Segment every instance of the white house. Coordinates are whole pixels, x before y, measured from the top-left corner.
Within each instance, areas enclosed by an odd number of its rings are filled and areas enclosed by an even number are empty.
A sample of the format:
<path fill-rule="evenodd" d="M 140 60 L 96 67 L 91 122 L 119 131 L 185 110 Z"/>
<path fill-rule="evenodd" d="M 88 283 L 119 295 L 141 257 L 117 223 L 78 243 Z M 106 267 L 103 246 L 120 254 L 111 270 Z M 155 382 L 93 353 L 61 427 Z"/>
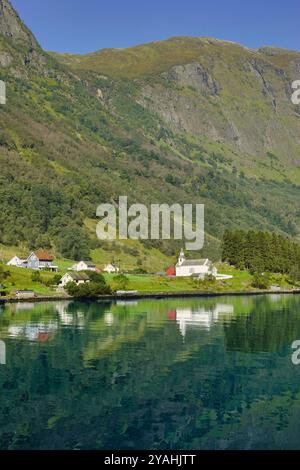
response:
<path fill-rule="evenodd" d="M 46 251 L 41 249 L 39 251 L 33 252 L 29 255 L 27 259 L 21 259 L 17 256 L 14 256 L 6 265 L 38 270 L 47 269 L 57 272 L 58 267 L 53 264 L 54 257 Z"/>
<path fill-rule="evenodd" d="M 85 283 L 90 282 L 88 275 L 84 273 L 70 272 L 71 273 L 66 273 L 61 279 L 59 284 L 61 287 L 65 287 L 68 283 L 70 283 L 74 282 L 77 286 Z"/>
<path fill-rule="evenodd" d="M 74 271 L 79 271 L 77 272 L 84 271 L 96 271 L 96 267 L 92 262 L 88 261 L 80 261 L 72 266 L 69 270 Z"/>
<path fill-rule="evenodd" d="M 108 264 L 104 267 L 103 271 L 110 274 L 114 273 L 118 273 L 119 272 L 119 268 L 115 266 L 112 264 Z"/>
<path fill-rule="evenodd" d="M 27 260 L 22 259 L 17 256 L 14 256 L 11 260 L 7 262 L 8 267 L 9 266 L 23 267 L 25 266 L 23 266 L 26 261 Z"/>
<path fill-rule="evenodd" d="M 200 278 L 204 278 L 206 276 L 211 275 L 215 277 L 217 276 L 217 269 L 209 259 L 194 259 L 192 260 L 186 259 L 183 250 L 181 250 L 177 263 L 175 267 L 176 271 L 176 277 L 188 277 L 195 276 Z"/>
<path fill-rule="evenodd" d="M 27 268 L 39 270 L 46 269 L 48 269 L 52 271 L 57 271 L 59 266 L 55 266 L 53 263 L 54 257 L 47 252 L 47 251 L 41 249 L 39 250 L 31 253 L 27 259 L 25 263 L 25 265 Z"/>

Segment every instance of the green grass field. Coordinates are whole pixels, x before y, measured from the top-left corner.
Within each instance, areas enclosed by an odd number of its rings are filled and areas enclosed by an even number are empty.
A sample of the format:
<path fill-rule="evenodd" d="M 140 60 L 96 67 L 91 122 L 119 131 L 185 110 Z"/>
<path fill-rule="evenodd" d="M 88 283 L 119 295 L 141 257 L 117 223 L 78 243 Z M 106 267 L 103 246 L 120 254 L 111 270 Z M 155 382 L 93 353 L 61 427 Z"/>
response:
<path fill-rule="evenodd" d="M 218 292 L 251 290 L 251 286 L 252 276 L 246 271 L 240 271 L 225 265 L 219 265 L 219 273 L 226 273 L 234 275 L 233 279 L 222 281 L 202 281 L 192 278 L 170 278 L 165 276 L 149 275 L 127 275 L 129 282 L 126 290 L 135 290 L 139 292 L 149 293 L 170 292 L 186 292 L 197 291 Z M 115 275 L 105 275 L 108 283 L 113 286 Z"/>
<path fill-rule="evenodd" d="M 252 291 L 256 290 L 251 285 L 253 279 L 249 272 L 238 270 L 225 264 L 218 264 L 218 273 L 231 274 L 234 278 L 227 280 L 203 281 L 192 278 L 170 278 L 165 276 L 151 275 L 135 275 L 129 274 L 125 276 L 128 278 L 128 283 L 125 289 L 119 288 L 116 281 L 116 275 L 103 274 L 106 280 L 113 290 L 134 290 L 140 293 L 183 292 L 203 291 L 208 292 Z M 32 290 L 39 295 L 56 295 L 56 287 L 50 284 L 54 274 L 46 271 L 41 272 L 41 282 L 33 282 L 32 277 L 33 271 L 29 269 L 25 269 L 5 266 L 0 264 L 1 270 L 8 271 L 10 275 L 0 281 L 5 286 L 7 293 L 12 294 L 14 290 L 21 289 L 25 289 Z M 278 285 L 284 289 L 291 289 L 287 276 L 272 274 L 270 283 Z M 54 262 L 59 266 L 59 274 L 62 276 L 72 264 L 72 261 L 64 260 L 59 260 Z M 47 283 L 51 285 L 44 285 Z"/>
<path fill-rule="evenodd" d="M 29 269 L 25 269 L 13 267 L 4 266 L 3 268 L 10 273 L 10 276 L 0 282 L 5 285 L 6 291 L 11 292 L 19 289 L 24 290 L 34 290 L 37 294 L 46 295 L 50 295 L 55 293 L 55 289 L 47 286 L 42 283 L 37 282 L 33 282 L 31 278 L 33 271 Z M 45 271 L 41 273 L 43 281 L 47 281 L 54 277 L 52 273 Z"/>

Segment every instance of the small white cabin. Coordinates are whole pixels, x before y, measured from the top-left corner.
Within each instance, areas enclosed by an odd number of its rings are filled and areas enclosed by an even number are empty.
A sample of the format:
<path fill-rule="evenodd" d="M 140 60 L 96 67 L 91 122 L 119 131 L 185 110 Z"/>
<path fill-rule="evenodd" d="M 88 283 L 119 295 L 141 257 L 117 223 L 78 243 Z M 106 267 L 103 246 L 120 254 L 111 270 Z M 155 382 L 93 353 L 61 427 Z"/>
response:
<path fill-rule="evenodd" d="M 10 266 L 23 267 L 24 263 L 27 261 L 23 259 L 22 259 L 17 256 L 14 256 L 11 260 L 7 262 L 7 265 Z"/>
<path fill-rule="evenodd" d="M 72 283 L 74 282 L 77 286 L 85 283 L 90 282 L 88 275 L 84 273 L 80 273 L 70 272 L 71 273 L 66 273 L 61 279 L 59 284 L 61 287 L 65 287 L 67 284 Z"/>
<path fill-rule="evenodd" d="M 119 268 L 115 266 L 112 264 L 108 264 L 104 267 L 103 271 L 110 274 L 117 273 L 119 273 Z"/>
<path fill-rule="evenodd" d="M 80 261 L 72 266 L 70 269 L 70 270 L 79 272 L 82 271 L 96 271 L 96 267 L 92 262 L 88 261 Z"/>

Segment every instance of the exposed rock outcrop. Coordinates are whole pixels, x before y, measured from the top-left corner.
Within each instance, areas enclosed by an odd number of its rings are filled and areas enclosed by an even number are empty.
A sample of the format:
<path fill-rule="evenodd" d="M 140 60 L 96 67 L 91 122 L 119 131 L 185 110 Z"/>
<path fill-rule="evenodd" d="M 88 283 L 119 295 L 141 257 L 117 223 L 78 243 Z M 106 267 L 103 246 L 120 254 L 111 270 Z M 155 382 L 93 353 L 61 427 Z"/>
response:
<path fill-rule="evenodd" d="M 18 42 L 26 45 L 32 48 L 39 48 L 39 45 L 33 34 L 28 30 L 21 20 L 19 16 L 12 6 L 8 0 L 0 0 L 0 34 L 14 42 Z"/>

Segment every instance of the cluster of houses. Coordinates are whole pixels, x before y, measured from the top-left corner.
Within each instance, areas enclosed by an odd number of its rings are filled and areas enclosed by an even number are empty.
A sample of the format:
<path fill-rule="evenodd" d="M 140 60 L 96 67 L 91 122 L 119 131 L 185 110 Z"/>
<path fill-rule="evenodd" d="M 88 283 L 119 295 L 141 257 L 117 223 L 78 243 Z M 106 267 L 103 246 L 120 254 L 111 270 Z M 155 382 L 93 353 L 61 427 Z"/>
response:
<path fill-rule="evenodd" d="M 9 266 L 16 266 L 16 267 L 32 269 L 37 270 L 41 270 L 45 269 L 50 270 L 54 272 L 58 272 L 58 266 L 53 264 L 54 259 L 52 255 L 51 255 L 46 251 L 41 249 L 34 252 L 32 252 L 26 259 L 22 259 L 15 255 L 7 264 Z"/>
<path fill-rule="evenodd" d="M 119 268 L 116 266 L 110 263 L 105 266 L 103 271 L 96 267 L 96 265 L 89 261 L 80 261 L 69 268 L 67 273 L 62 277 L 59 285 L 64 288 L 68 283 L 73 282 L 78 285 L 89 282 L 90 281 L 89 277 L 86 273 L 87 271 L 98 272 L 98 273 L 103 272 L 111 274 L 115 274 L 119 273 Z"/>
<path fill-rule="evenodd" d="M 218 274 L 217 269 L 209 259 L 186 259 L 184 251 L 181 250 L 176 265 L 169 267 L 166 271 L 166 275 L 172 277 L 195 277 L 199 279 L 204 279 L 208 277 L 212 277 L 216 279 L 230 279 L 232 276 Z M 111 273 L 119 273 L 119 268 L 111 263 L 106 265 L 103 270 L 98 269 L 95 264 L 90 261 L 79 261 L 68 269 L 68 271 L 60 280 L 60 286 L 65 287 L 68 283 L 73 282 L 79 285 L 90 281 L 87 271 Z M 58 272 L 58 267 L 54 263 L 54 258 L 47 251 L 40 249 L 30 254 L 27 259 L 22 259 L 15 255 L 6 265 L 37 270 L 42 270 L 46 269 L 54 272 Z"/>
<path fill-rule="evenodd" d="M 119 272 L 119 268 L 111 263 L 107 264 L 102 271 L 94 264 L 90 261 L 80 261 L 68 269 L 68 273 L 63 276 L 60 282 L 60 286 L 64 287 L 70 282 L 74 282 L 78 285 L 89 281 L 89 276 L 84 272 L 88 271 L 101 272 L 110 273 L 110 274 Z M 7 264 L 9 266 L 15 266 L 20 268 L 24 268 L 36 270 L 49 270 L 53 272 L 57 272 L 59 267 L 54 264 L 54 257 L 45 250 L 41 249 L 31 253 L 25 260 L 15 255 Z M 18 291 L 23 298 L 29 297 L 33 296 L 31 291 Z"/>
<path fill-rule="evenodd" d="M 45 250 L 40 249 L 34 252 L 32 252 L 26 259 L 15 256 L 9 261 L 7 263 L 8 266 L 15 266 L 21 268 L 25 268 L 37 270 L 49 270 L 57 272 L 59 267 L 54 264 L 54 257 Z M 101 270 L 94 264 L 90 261 L 80 261 L 69 268 L 69 271 L 91 271 L 100 272 Z M 115 273 L 119 272 L 119 268 L 112 264 L 108 264 L 104 267 L 103 272 L 111 273 Z"/>
<path fill-rule="evenodd" d="M 117 273 L 119 272 L 119 268 L 116 266 L 110 263 L 108 264 L 101 270 L 94 264 L 90 261 L 80 261 L 68 269 L 70 271 L 74 271 L 78 272 L 83 271 L 89 271 L 100 272 L 102 271 L 106 273 L 112 274 Z"/>

